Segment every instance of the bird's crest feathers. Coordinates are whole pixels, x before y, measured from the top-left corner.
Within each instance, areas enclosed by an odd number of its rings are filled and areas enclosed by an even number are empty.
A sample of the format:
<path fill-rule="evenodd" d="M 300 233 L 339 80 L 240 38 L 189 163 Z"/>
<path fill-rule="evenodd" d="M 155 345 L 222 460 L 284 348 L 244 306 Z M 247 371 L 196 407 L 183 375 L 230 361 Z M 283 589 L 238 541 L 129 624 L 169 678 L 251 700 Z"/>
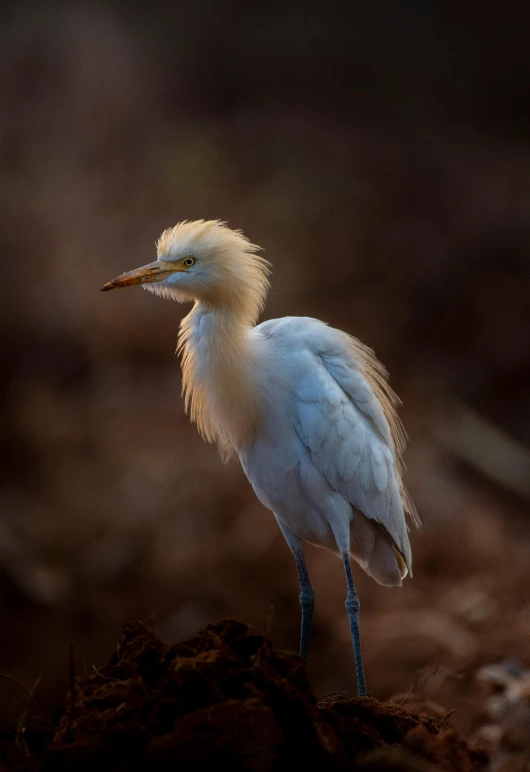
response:
<path fill-rule="evenodd" d="M 254 253 L 263 249 L 257 245 L 252 244 L 240 229 L 230 229 L 225 222 L 219 219 L 215 220 L 207 220 L 201 219 L 194 221 L 181 221 L 173 227 L 164 230 L 158 240 L 156 245 L 159 254 L 170 256 L 174 249 L 179 250 L 188 248 L 192 250 L 198 247 L 202 250 L 225 249 L 235 250 L 247 253 Z"/>

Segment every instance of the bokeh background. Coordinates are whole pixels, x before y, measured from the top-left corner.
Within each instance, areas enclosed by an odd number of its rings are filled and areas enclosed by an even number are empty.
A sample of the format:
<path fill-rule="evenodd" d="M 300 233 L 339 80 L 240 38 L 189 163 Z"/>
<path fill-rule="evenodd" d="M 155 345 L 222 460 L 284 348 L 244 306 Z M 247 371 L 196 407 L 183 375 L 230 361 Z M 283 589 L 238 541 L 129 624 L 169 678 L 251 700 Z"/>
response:
<path fill-rule="evenodd" d="M 175 341 L 184 309 L 135 289 L 107 295 L 98 288 L 114 275 L 152 261 L 159 231 L 182 219 L 223 218 L 263 246 L 275 269 L 265 318 L 290 314 L 313 315 L 354 334 L 376 349 L 404 402 L 402 415 L 411 438 L 407 481 L 425 525 L 412 535 L 416 574 L 401 590 L 381 588 L 356 571 L 362 606 L 362 631 L 369 688 L 379 697 L 414 691 L 452 711 L 458 724 L 470 727 L 481 705 L 473 678 L 477 666 L 509 655 L 530 664 L 530 315 L 530 63 L 527 4 L 437 2 L 433 0 L 338 4 L 284 1 L 259 4 L 210 0 L 159 2 L 4 3 L 0 12 L 0 164 L 2 411 L 0 522 L 0 669 L 14 677 L 0 680 L 0 719 L 15 723 L 37 678 L 36 698 L 43 710 L 54 713 L 68 688 L 70 646 L 77 673 L 107 660 L 124 621 L 140 618 L 174 641 L 225 615 L 255 624 L 280 647 L 296 648 L 298 637 L 298 588 L 293 561 L 272 517 L 256 500 L 236 461 L 223 467 L 214 448 L 203 443 L 183 412 Z M 323 551 L 308 547 L 308 561 L 317 597 L 309 672 L 317 694 L 355 688 L 340 562 Z"/>

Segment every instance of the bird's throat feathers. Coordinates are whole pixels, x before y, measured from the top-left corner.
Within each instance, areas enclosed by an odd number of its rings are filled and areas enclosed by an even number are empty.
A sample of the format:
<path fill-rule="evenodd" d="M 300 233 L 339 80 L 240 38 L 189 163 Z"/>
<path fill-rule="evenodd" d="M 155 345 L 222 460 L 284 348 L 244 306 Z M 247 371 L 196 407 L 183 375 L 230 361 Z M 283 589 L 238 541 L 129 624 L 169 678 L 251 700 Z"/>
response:
<path fill-rule="evenodd" d="M 216 442 L 223 459 L 228 459 L 244 441 L 256 431 L 259 423 L 261 389 L 258 380 L 258 373 L 262 371 L 259 360 L 262 353 L 250 339 L 253 328 L 231 309 L 213 307 L 197 302 L 192 310 L 181 323 L 177 352 L 182 355 L 183 394 L 186 410 L 202 435 L 208 442 Z"/>

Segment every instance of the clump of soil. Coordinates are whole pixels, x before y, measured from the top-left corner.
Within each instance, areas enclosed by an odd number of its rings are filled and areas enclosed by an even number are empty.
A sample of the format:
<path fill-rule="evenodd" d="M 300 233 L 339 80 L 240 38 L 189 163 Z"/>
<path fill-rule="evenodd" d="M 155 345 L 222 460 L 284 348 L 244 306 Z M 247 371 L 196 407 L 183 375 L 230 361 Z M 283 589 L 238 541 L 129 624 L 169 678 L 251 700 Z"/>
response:
<path fill-rule="evenodd" d="M 412 712 L 392 703 L 383 703 L 371 698 L 349 698 L 342 694 L 329 696 L 318 703 L 309 688 L 304 662 L 296 655 L 275 650 L 263 636 L 239 622 L 225 621 L 209 626 L 189 641 L 169 646 L 138 622 L 124 626 L 118 647 L 105 667 L 76 678 L 64 713 L 47 750 L 21 757 L 16 767 L 34 772 L 88 771 L 155 772 L 162 770 L 211 770 L 214 764 L 228 769 L 262 772 L 299 769 L 429 772 L 438 769 L 459 772 L 477 772 L 486 768 L 487 758 L 484 753 L 471 749 L 443 718 Z"/>

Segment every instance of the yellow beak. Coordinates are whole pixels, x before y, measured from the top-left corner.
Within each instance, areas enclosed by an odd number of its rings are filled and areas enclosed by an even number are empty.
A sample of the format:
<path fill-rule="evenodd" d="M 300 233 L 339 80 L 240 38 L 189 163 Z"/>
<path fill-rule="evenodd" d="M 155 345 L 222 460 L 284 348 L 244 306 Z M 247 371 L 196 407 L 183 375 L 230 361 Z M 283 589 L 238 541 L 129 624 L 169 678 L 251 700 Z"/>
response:
<path fill-rule="evenodd" d="M 152 263 L 132 271 L 124 273 L 105 284 L 100 291 L 108 291 L 117 288 L 131 286 L 137 284 L 154 283 L 162 280 L 172 273 L 179 270 L 177 267 L 156 261 Z"/>

